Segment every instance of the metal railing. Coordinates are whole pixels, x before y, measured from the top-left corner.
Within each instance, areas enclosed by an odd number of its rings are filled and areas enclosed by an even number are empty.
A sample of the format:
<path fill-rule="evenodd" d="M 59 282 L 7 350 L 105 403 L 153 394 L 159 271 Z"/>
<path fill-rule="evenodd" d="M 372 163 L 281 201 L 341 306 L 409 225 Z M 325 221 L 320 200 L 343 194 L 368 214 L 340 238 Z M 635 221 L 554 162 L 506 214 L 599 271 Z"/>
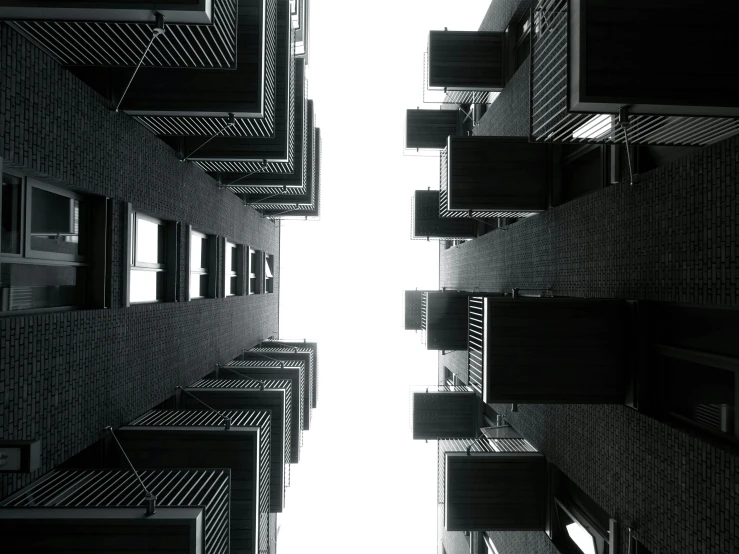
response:
<path fill-rule="evenodd" d="M 64 65 L 77 66 L 136 66 L 151 34 L 149 23 L 136 23 L 81 21 L 17 21 L 10 24 L 30 38 Z M 143 64 L 150 67 L 229 68 L 236 66 L 237 0 L 213 0 L 213 23 L 209 25 L 175 24 L 167 25 L 167 33 L 152 45 L 145 58 Z"/>
<path fill-rule="evenodd" d="M 469 309 L 468 338 L 469 342 L 468 351 L 468 360 L 469 382 L 471 387 L 480 395 L 482 395 L 483 371 L 483 351 L 484 347 L 483 324 L 484 299 L 481 297 L 469 297 Z"/>
<path fill-rule="evenodd" d="M 568 143 L 621 143 L 642 144 L 699 146 L 709 144 L 739 132 L 739 119 L 729 118 L 652 115 L 630 115 L 628 121 L 628 133 L 617 121 L 614 114 L 570 113 L 568 105 L 568 18 L 569 0 L 540 0 L 533 9 L 533 30 L 531 34 L 531 85 L 530 98 L 531 110 L 530 137 L 532 141 Z"/>

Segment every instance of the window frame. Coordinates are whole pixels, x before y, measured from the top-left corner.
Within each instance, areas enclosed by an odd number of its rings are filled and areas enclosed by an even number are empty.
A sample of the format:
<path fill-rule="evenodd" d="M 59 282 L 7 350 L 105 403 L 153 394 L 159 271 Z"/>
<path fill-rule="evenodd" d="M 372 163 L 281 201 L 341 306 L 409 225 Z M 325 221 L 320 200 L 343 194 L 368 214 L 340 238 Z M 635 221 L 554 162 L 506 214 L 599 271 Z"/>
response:
<path fill-rule="evenodd" d="M 263 276 L 263 292 L 266 294 L 274 294 L 274 273 L 275 275 L 274 264 L 275 258 L 274 254 L 268 254 L 265 252 L 263 252 L 263 266 L 262 264 L 263 270 L 262 272 Z M 271 260 L 271 266 L 270 273 L 272 274 L 272 278 L 267 276 L 268 260 L 272 259 Z"/>
<path fill-rule="evenodd" d="M 219 237 L 194 229 L 191 225 L 187 225 L 187 278 L 186 291 L 187 301 L 198 300 L 217 297 L 217 285 L 219 281 L 218 272 L 217 256 Z M 191 251 L 193 242 L 193 236 L 197 236 L 203 240 L 203 248 L 206 249 L 205 258 L 206 258 L 205 267 L 194 269 L 192 265 Z M 193 275 L 197 275 L 199 280 L 204 274 L 206 277 L 205 293 L 198 296 L 193 296 L 191 290 Z"/>
<path fill-rule="evenodd" d="M 248 279 L 247 280 L 247 291 L 248 295 L 258 294 L 262 294 L 262 273 L 261 262 L 263 257 L 261 251 L 251 247 L 248 247 L 247 270 Z"/>
<path fill-rule="evenodd" d="M 160 219 L 144 211 L 135 208 L 129 203 L 126 210 L 125 249 L 125 269 L 123 278 L 124 282 L 122 289 L 124 306 L 129 307 L 133 305 L 152 304 L 177 301 L 178 260 L 179 244 L 179 223 L 174 221 Z M 154 263 L 137 260 L 136 244 L 137 230 L 139 219 L 161 226 L 164 234 L 163 243 L 164 253 L 157 257 L 165 261 Z M 148 271 L 164 273 L 162 290 L 157 292 L 155 300 L 131 301 L 131 271 Z"/>
<path fill-rule="evenodd" d="M 223 297 L 225 298 L 244 295 L 244 245 L 228 239 L 229 238 L 223 238 L 223 262 L 222 266 L 223 270 L 221 281 L 221 285 L 223 288 Z M 235 256 L 237 270 L 235 272 L 226 266 L 227 257 L 226 253 L 229 248 L 233 248 L 232 261 Z M 233 294 L 228 294 L 228 281 L 235 277 L 236 283 Z"/>
<path fill-rule="evenodd" d="M 107 197 L 95 194 L 79 193 L 60 186 L 47 183 L 17 171 L 4 167 L 0 158 L 0 172 L 18 181 L 20 207 L 18 211 L 18 239 L 19 243 L 17 252 L 0 252 L 0 267 L 5 264 L 86 268 L 82 275 L 77 275 L 79 280 L 73 287 L 81 287 L 84 292 L 80 304 L 23 309 L 19 310 L 0 310 L 0 317 L 82 309 L 96 309 L 108 307 L 107 262 L 109 256 L 107 238 L 110 231 L 108 227 L 110 202 Z M 81 204 L 78 219 L 79 229 L 77 236 L 84 238 L 79 249 L 83 253 L 71 254 L 39 250 L 32 248 L 33 190 L 36 189 L 77 201 Z M 0 219 L 2 216 L 2 195 L 0 195 Z"/>

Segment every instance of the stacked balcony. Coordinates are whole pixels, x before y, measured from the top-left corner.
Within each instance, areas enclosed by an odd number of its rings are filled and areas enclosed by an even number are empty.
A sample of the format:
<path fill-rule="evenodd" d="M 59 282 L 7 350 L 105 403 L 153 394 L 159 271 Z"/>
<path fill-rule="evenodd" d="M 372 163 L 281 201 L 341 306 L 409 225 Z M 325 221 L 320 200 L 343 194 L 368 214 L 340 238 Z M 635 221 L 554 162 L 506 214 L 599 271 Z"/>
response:
<path fill-rule="evenodd" d="M 211 554 L 225 554 L 229 552 L 231 527 L 229 508 L 230 503 L 231 473 L 228 469 L 140 470 L 136 476 L 133 472 L 114 470 L 55 470 L 19 492 L 0 503 L 0 531 L 5 549 L 9 552 L 50 553 L 72 551 L 150 553 L 178 551 Z M 144 489 L 156 496 L 155 506 L 146 496 Z"/>
<path fill-rule="evenodd" d="M 86 2 L 9 2 L 0 7 L 0 18 L 10 20 L 13 27 L 36 42 L 108 101 L 110 108 L 126 112 L 173 147 L 184 162 L 194 162 L 268 218 L 296 217 L 313 219 L 319 216 L 320 132 L 316 129 L 312 102 L 307 100 L 305 75 L 308 29 L 308 2 L 284 0 L 188 0 L 154 3 L 137 0 L 99 3 L 95 9 L 87 9 Z"/>
<path fill-rule="evenodd" d="M 732 28 L 732 20 L 739 12 L 735 2 L 723 1 L 714 6 L 723 17 L 703 19 L 694 16 L 705 6 L 694 0 L 680 5 L 680 9 L 658 3 L 582 0 L 539 0 L 533 9 L 533 31 L 531 39 L 531 136 L 534 141 L 555 142 L 596 142 L 665 145 L 706 145 L 739 132 L 739 77 L 733 55 L 739 45 Z"/>
<path fill-rule="evenodd" d="M 448 531 L 522 531 L 545 530 L 547 489 L 547 465 L 545 457 L 534 449 L 525 439 L 451 439 L 438 441 L 438 502 L 443 505 L 443 517 L 444 529 Z"/>
<path fill-rule="evenodd" d="M 190 552 L 252 554 L 273 552 L 276 529 L 275 515 L 283 511 L 290 464 L 298 461 L 304 420 L 310 420 L 303 410 L 315 405 L 315 395 L 311 395 L 317 363 L 317 343 L 269 339 L 250 351 L 258 359 L 235 360 L 219 367 L 214 375 L 178 389 L 174 396 L 119 429 L 107 428 L 104 439 L 64 463 L 64 467 L 0 503 L 0 529 L 12 552 L 66 552 L 73 548 L 108 552 L 152 552 L 177 550 Z M 285 358 L 275 363 L 263 356 Z M 13 443 L 22 450 L 35 447 Z"/>
<path fill-rule="evenodd" d="M 243 353 L 238 360 L 267 361 L 288 364 L 301 361 L 304 368 L 304 384 L 307 395 L 303 403 L 302 421 L 304 430 L 309 430 L 314 400 L 317 390 L 316 369 L 315 364 L 316 360 L 313 351 L 307 346 L 291 346 L 272 345 L 255 347 Z"/>
<path fill-rule="evenodd" d="M 185 394 L 181 395 L 180 401 L 185 409 L 194 410 L 203 409 L 203 403 L 223 413 L 228 411 L 249 409 L 264 411 L 271 414 L 269 421 L 269 444 L 271 448 L 269 462 L 264 469 L 269 472 L 269 494 L 268 511 L 278 513 L 283 510 L 285 497 L 286 466 L 289 462 L 290 452 L 291 382 L 287 380 L 269 382 L 238 379 L 203 379 L 184 389 Z"/>

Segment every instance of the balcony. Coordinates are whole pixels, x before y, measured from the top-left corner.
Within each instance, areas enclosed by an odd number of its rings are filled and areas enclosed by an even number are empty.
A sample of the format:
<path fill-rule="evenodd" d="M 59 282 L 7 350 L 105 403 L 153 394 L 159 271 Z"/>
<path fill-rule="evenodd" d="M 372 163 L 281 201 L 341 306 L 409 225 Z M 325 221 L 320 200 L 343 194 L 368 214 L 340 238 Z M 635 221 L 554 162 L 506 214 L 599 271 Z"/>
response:
<path fill-rule="evenodd" d="M 138 475 L 146 489 L 156 496 L 156 512 L 150 515 L 144 491 L 133 472 L 112 470 L 90 471 L 75 470 L 53 471 L 19 492 L 0 503 L 0 529 L 4 547 L 14 551 L 54 553 L 87 550 L 91 552 L 165 553 L 177 549 L 182 552 L 220 554 L 229 550 L 229 533 L 230 471 L 223 469 L 205 470 L 188 469 L 184 470 L 139 470 Z"/>
<path fill-rule="evenodd" d="M 490 297 L 470 299 L 470 344 L 469 355 L 471 384 L 481 389 L 484 403 L 621 403 L 625 401 L 630 371 L 627 356 L 628 349 L 636 350 L 635 345 L 630 345 L 630 330 L 633 325 L 627 301 L 574 298 L 536 298 Z"/>
<path fill-rule="evenodd" d="M 318 347 L 316 342 L 310 342 L 303 340 L 268 339 L 260 343 L 261 347 L 297 348 L 299 352 L 308 352 L 311 354 L 310 361 L 310 373 L 312 376 L 312 408 L 317 408 L 318 384 Z"/>
<path fill-rule="evenodd" d="M 95 2 L 93 8 L 87 0 L 68 0 L 56 2 L 52 0 L 4 0 L 0 5 L 0 18 L 31 39 L 66 66 L 131 67 L 137 65 L 151 37 L 156 12 L 163 15 L 166 31 L 153 40 L 144 60 L 144 65 L 150 67 L 176 67 L 234 69 L 237 65 L 237 0 L 172 0 L 156 2 L 148 0 L 128 0 Z"/>
<path fill-rule="evenodd" d="M 523 139 L 500 137 L 458 137 L 450 136 L 440 158 L 439 214 L 441 218 L 518 218 L 531 216 L 548 208 L 548 194 L 551 178 L 551 159 L 546 145 L 532 144 Z"/>
<path fill-rule="evenodd" d="M 539 0 L 533 9 L 533 30 L 531 38 L 531 138 L 543 142 L 587 142 L 702 146 L 739 132 L 739 76 L 734 58 L 737 45 L 733 25 L 739 9 L 734 2 L 723 1 L 713 7 L 723 16 L 715 18 L 695 17 L 705 6 L 696 0 L 681 4 L 679 10 L 671 6 L 634 0 Z M 623 126 L 616 116 L 623 107 L 628 109 L 622 113 Z"/>
<path fill-rule="evenodd" d="M 285 494 L 285 467 L 290 457 L 290 422 L 291 412 L 290 407 L 291 383 L 287 380 L 273 382 L 276 386 L 269 389 L 264 382 L 258 382 L 251 379 L 237 379 L 204 379 L 196 382 L 185 389 L 185 394 L 181 395 L 177 405 L 187 410 L 201 410 L 205 409 L 204 403 L 216 410 L 226 411 L 237 410 L 262 410 L 271 412 L 269 439 L 270 454 L 269 463 L 261 469 L 269 468 L 269 512 L 281 512 L 284 506 Z"/>
<path fill-rule="evenodd" d="M 276 346 L 264 347 L 256 347 L 244 352 L 239 359 L 246 360 L 266 360 L 279 363 L 283 362 L 287 365 L 294 362 L 302 362 L 305 369 L 305 389 L 308 395 L 304 398 L 303 405 L 303 430 L 309 430 L 311 411 L 313 404 L 314 383 L 315 377 L 313 363 L 313 355 L 311 351 L 305 348 Z"/>
<path fill-rule="evenodd" d="M 435 190 L 421 191 L 417 190 L 414 195 L 412 205 L 411 238 L 418 240 L 443 240 L 470 239 L 478 237 L 477 223 L 474 219 L 462 217 L 449 217 L 441 218 L 440 213 L 440 192 Z"/>
<path fill-rule="evenodd" d="M 224 411 L 220 413 L 197 410 L 152 410 L 116 431 L 116 435 L 135 467 L 156 468 L 199 468 L 228 467 L 231 473 L 230 534 L 230 548 L 233 553 L 257 554 L 266 542 L 268 535 L 270 504 L 269 498 L 270 484 L 269 468 L 270 458 L 270 435 L 271 417 L 269 411 Z M 106 450 L 106 465 L 111 466 L 127 467 L 127 462 L 114 444 Z M 224 423 L 224 418 L 229 418 L 229 429 Z"/>
<path fill-rule="evenodd" d="M 478 435 L 482 420 L 482 407 L 479 399 L 471 387 L 440 385 L 441 386 L 420 387 L 412 392 L 412 418 L 413 438 L 419 440 L 433 440 L 449 438 L 474 438 Z"/>
<path fill-rule="evenodd" d="M 448 136 L 462 136 L 462 117 L 459 110 L 451 110 L 409 109 L 406 113 L 406 137 L 405 148 L 410 149 L 445 149 Z"/>
<path fill-rule="evenodd" d="M 290 454 L 289 463 L 298 463 L 300 458 L 300 447 L 302 443 L 302 428 L 303 406 L 305 395 L 304 375 L 305 371 L 303 362 L 274 363 L 268 360 L 233 360 L 218 369 L 218 379 L 230 380 L 246 378 L 265 382 L 265 388 L 274 388 L 274 381 L 289 381 L 291 391 L 289 423 L 289 432 L 285 435 L 289 438 Z"/>
<path fill-rule="evenodd" d="M 524 439 L 493 439 L 482 438 L 442 440 L 438 441 L 438 502 L 443 504 L 444 530 L 449 531 L 505 531 L 545 531 L 547 493 L 547 465 L 545 457 L 539 453 Z"/>

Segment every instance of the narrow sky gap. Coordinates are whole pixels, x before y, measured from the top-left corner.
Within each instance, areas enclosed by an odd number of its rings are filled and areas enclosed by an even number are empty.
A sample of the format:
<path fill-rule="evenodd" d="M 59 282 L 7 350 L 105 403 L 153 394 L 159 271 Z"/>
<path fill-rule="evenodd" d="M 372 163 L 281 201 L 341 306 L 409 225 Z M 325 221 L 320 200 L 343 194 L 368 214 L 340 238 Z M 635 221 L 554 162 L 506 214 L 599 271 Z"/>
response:
<path fill-rule="evenodd" d="M 311 4 L 311 55 L 308 76 L 310 97 L 315 100 L 316 124 L 322 131 L 322 205 L 320 222 L 282 221 L 280 283 L 280 336 L 316 340 L 320 343 L 319 408 L 315 410 L 300 463 L 291 467 L 292 482 L 287 497 L 286 509 L 279 517 L 278 551 L 285 553 L 329 551 L 376 552 L 434 552 L 436 540 L 436 444 L 412 440 L 409 418 L 410 385 L 436 385 L 437 352 L 426 351 L 419 335 L 402 330 L 403 289 L 438 288 L 438 243 L 410 240 L 411 196 L 415 189 L 438 188 L 438 157 L 403 156 L 405 109 L 435 107 L 423 104 L 423 57 L 430 29 L 477 30 L 491 0 L 468 0 L 454 3 L 435 1 L 374 1 L 372 5 L 314 0 Z"/>

